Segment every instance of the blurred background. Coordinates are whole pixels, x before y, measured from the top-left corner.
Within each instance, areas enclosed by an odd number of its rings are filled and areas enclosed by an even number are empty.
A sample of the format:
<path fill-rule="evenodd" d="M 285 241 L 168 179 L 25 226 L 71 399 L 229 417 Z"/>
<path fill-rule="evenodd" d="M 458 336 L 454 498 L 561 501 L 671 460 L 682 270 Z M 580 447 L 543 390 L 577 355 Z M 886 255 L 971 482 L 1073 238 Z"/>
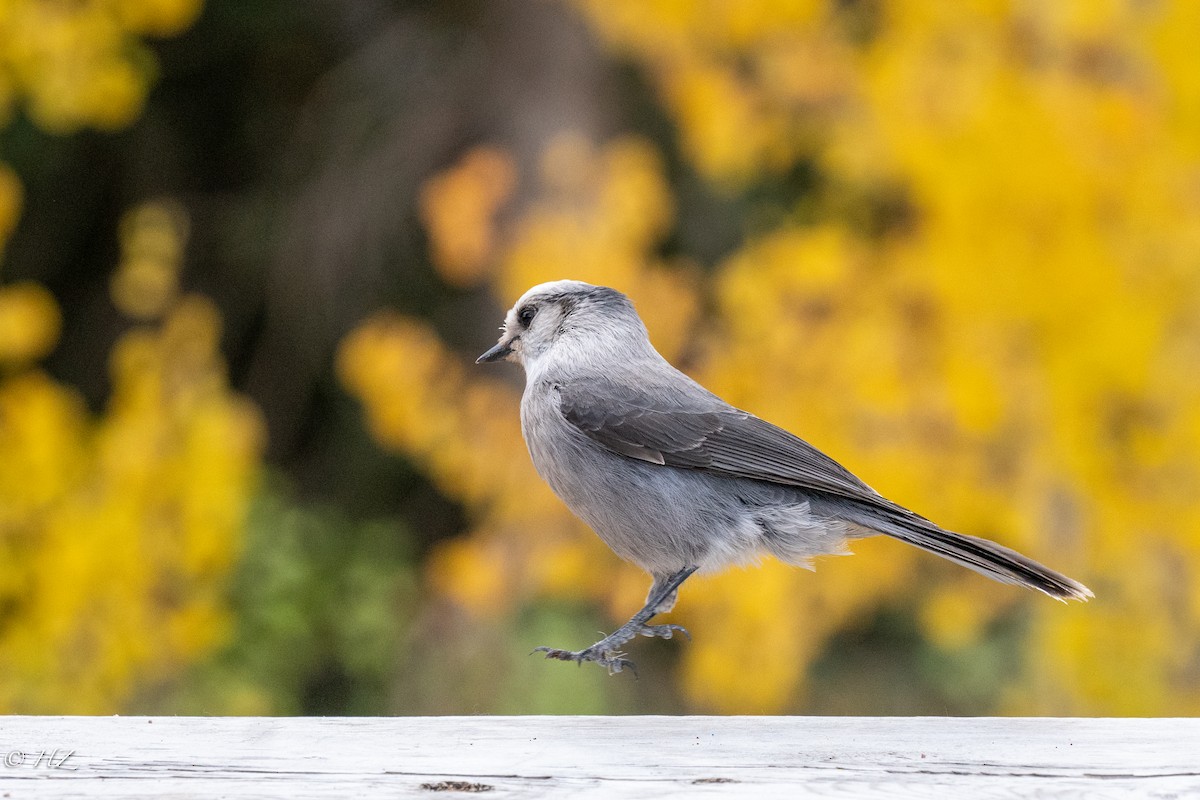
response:
<path fill-rule="evenodd" d="M 0 0 L 0 711 L 10 713 L 391 714 L 459 713 L 1198 714 L 1200 700 L 1200 5 L 1186 0 L 896 0 L 450 0 Z M 854 558 L 824 558 L 814 574 L 773 562 L 687 582 L 671 620 L 689 626 L 695 641 L 638 641 L 630 649 L 642 679 L 530 658 L 533 646 L 584 647 L 639 608 L 649 579 L 616 559 L 536 478 L 520 437 L 517 409 L 523 378 L 517 366 L 473 367 L 509 306 L 531 284 L 566 277 L 614 286 L 633 297 L 663 354 L 730 401 L 801 434 L 886 494 L 951 528 L 1000 540 L 1090 585 L 1097 599 L 1068 606 L 988 580 L 893 541 L 861 540 Z"/>

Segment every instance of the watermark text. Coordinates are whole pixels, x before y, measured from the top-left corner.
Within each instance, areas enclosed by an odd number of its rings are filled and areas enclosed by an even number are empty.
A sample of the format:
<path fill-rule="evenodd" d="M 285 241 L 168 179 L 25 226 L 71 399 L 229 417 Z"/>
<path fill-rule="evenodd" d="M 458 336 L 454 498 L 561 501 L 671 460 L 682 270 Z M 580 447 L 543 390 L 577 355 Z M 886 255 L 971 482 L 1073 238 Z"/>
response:
<path fill-rule="evenodd" d="M 62 748 L 56 748 L 51 750 L 9 750 L 4 756 L 4 766 L 8 768 L 56 769 L 73 770 L 77 767 L 71 762 L 76 751 Z"/>

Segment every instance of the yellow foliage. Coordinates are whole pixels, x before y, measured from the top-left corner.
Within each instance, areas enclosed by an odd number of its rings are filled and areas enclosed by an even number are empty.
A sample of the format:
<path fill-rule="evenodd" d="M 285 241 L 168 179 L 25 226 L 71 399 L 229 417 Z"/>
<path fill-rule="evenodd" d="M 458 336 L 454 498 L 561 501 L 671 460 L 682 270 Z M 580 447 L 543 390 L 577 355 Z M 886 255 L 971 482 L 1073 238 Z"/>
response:
<path fill-rule="evenodd" d="M 453 168 L 429 181 L 423 188 L 420 199 L 421 216 L 429 235 L 433 262 L 446 282 L 460 286 L 471 286 L 482 279 L 495 245 L 494 218 L 501 205 L 508 199 L 515 185 L 515 166 L 510 156 L 500 150 L 484 147 L 470 152 Z"/>
<path fill-rule="evenodd" d="M 178 278 L 187 237 L 188 220 L 185 210 L 175 202 L 160 200 L 144 203 L 126 212 L 120 223 L 121 261 L 110 282 L 111 295 L 117 308 L 130 317 L 148 319 L 158 317 L 175 298 L 178 291 Z"/>
<path fill-rule="evenodd" d="M 202 0 L 79 0 L 73 3 L 56 0 L 0 0 L 0 76 L 0 109 L 6 105 L 3 98 L 24 97 L 33 120 L 48 132 L 65 133 L 87 126 L 114 131 L 131 123 L 140 114 L 153 74 L 153 57 L 136 37 L 174 35 L 190 25 L 202 8 Z"/>
<path fill-rule="evenodd" d="M 203 0 L 0 0 L 0 127 L 9 123 L 13 106 L 24 102 L 33 121 L 47 132 L 65 134 L 86 126 L 112 131 L 126 126 L 139 116 L 154 73 L 154 58 L 136 37 L 173 35 L 188 27 L 200 12 Z M 18 218 L 21 204 L 21 184 L 8 166 L 0 162 L 0 254 Z"/>
<path fill-rule="evenodd" d="M 111 367 L 112 397 L 103 415 L 93 419 L 73 392 L 38 371 L 23 372 L 0 382 L 0 546 L 0 600 L 14 610 L 0 634 L 0 707 L 9 712 L 107 713 L 119 708 L 139 684 L 167 675 L 211 650 L 227 625 L 221 584 L 236 556 L 242 517 L 255 484 L 262 442 L 262 426 L 255 408 L 229 392 L 217 348 L 218 314 L 207 300 L 188 296 L 170 312 L 159 329 L 137 329 L 124 336 L 115 348 Z"/>
<path fill-rule="evenodd" d="M 130 316 L 161 319 L 157 326 L 129 330 L 114 346 L 110 366 L 111 395 L 102 414 L 92 415 L 75 392 L 30 364 L 51 351 L 59 334 L 60 312 L 49 291 L 34 283 L 0 286 L 0 421 L 0 603 L 8 610 L 0 634 L 0 709 L 7 713 L 110 713 L 120 709 L 139 688 L 169 676 L 213 650 L 228 625 L 223 584 L 237 555 L 242 519 L 258 476 L 264 427 L 255 408 L 229 390 L 218 346 L 220 319 L 209 300 L 178 296 L 177 276 L 187 235 L 187 216 L 171 201 L 156 201 L 131 210 L 121 225 L 122 262 L 111 283 L 114 303 Z M 153 71 L 153 60 L 136 36 L 176 34 L 197 16 L 201 0 L 0 0 L 0 114 L 22 101 L 34 121 L 50 133 L 66 133 L 84 126 L 115 130 L 139 115 Z M 20 211 L 21 189 L 12 171 L 0 164 L 0 248 Z"/>
<path fill-rule="evenodd" d="M 681 3 L 670 0 L 572 0 L 605 41 L 624 54 L 649 64 L 649 73 L 678 122 L 683 147 L 698 168 L 720 186 L 738 187 L 763 174 L 784 170 L 801 154 L 811 152 L 819 119 L 837 104 L 853 78 L 845 46 L 828 26 L 817 24 L 827 16 L 826 4 L 815 0 L 782 0 L 778 2 L 730 2 L 723 0 Z"/>
<path fill-rule="evenodd" d="M 1029 622 L 1021 674 L 1008 676 L 1006 710 L 1028 713 L 1188 714 L 1200 712 L 1200 498 L 1200 190 L 1200 85 L 1190 37 L 1200 23 L 1194 2 L 948 3 L 930 0 L 880 6 L 868 20 L 863 4 L 575 1 L 605 43 L 643 68 L 674 119 L 686 157 L 714 185 L 733 192 L 796 166 L 815 162 L 830 189 L 812 211 L 758 232 L 714 268 L 705 296 L 712 315 L 697 326 L 700 278 L 684 264 L 659 264 L 653 253 L 672 225 L 674 203 L 657 156 L 647 142 L 622 138 L 599 148 L 570 137 L 547 148 L 534 198 L 514 222 L 488 278 L 503 305 L 540 280 L 569 277 L 620 287 L 634 298 L 661 350 L 726 398 L 804 436 L 892 497 L 951 527 L 999 539 L 1093 585 L 1096 602 L 1071 609 L 988 583 L 891 541 L 863 540 L 854 559 L 823 561 L 817 578 L 772 563 L 685 585 L 679 615 L 699 636 L 682 650 L 682 683 L 698 708 L 773 712 L 803 697 L 806 669 L 831 635 L 883 601 L 914 601 L 927 639 L 951 650 L 976 640 L 994 617 L 1019 603 Z M 628 612 L 636 571 L 615 566 L 533 476 L 517 430 L 516 394 L 493 373 L 470 373 L 422 325 L 394 320 L 367 322 L 343 347 L 343 361 L 359 364 L 346 382 L 362 399 L 382 439 L 426 465 L 445 490 L 466 502 L 475 530 L 434 559 L 435 585 L 483 614 L 531 592 L 583 593 L 604 601 L 616 620 Z M 862 208 L 836 201 L 843 195 L 862 205 L 900 193 L 902 208 L 866 227 Z"/>
<path fill-rule="evenodd" d="M 59 309 L 52 295 L 41 285 L 31 282 L 22 282 L 0 287 L 0 364 L 34 361 L 48 354 L 57 342 L 61 324 Z"/>
<path fill-rule="evenodd" d="M 107 3 L 128 30 L 153 36 L 169 36 L 177 34 L 190 27 L 198 16 L 203 6 L 203 0 L 107 0 Z"/>

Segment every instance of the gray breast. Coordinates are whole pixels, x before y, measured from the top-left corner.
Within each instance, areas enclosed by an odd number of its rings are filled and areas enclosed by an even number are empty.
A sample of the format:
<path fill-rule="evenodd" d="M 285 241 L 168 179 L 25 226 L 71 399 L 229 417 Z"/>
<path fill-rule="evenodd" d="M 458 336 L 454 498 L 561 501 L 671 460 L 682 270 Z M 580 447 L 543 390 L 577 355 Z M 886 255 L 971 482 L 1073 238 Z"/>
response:
<path fill-rule="evenodd" d="M 736 481 L 696 471 L 661 466 L 615 454 L 587 437 L 559 413 L 557 394 L 550 382 L 528 387 L 522 402 L 522 430 L 536 470 L 562 500 L 620 556 L 655 574 L 673 572 L 688 566 L 715 567 L 753 558 L 760 545 L 761 530 L 754 520 L 753 505 L 742 501 Z"/>

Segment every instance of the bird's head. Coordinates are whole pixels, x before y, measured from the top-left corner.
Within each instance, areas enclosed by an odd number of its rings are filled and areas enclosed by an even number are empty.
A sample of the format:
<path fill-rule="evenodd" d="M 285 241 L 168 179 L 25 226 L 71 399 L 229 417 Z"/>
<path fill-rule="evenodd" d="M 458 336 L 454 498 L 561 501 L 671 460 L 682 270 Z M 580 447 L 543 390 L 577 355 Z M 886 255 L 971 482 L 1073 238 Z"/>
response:
<path fill-rule="evenodd" d="M 610 356 L 630 355 L 649 345 L 646 330 L 628 298 L 619 291 L 574 280 L 561 280 L 541 284 L 529 289 L 507 313 L 499 342 L 477 359 L 477 363 L 505 360 L 514 360 L 523 365 L 528 372 L 546 359 L 566 355 L 580 361 L 600 360 Z"/>

